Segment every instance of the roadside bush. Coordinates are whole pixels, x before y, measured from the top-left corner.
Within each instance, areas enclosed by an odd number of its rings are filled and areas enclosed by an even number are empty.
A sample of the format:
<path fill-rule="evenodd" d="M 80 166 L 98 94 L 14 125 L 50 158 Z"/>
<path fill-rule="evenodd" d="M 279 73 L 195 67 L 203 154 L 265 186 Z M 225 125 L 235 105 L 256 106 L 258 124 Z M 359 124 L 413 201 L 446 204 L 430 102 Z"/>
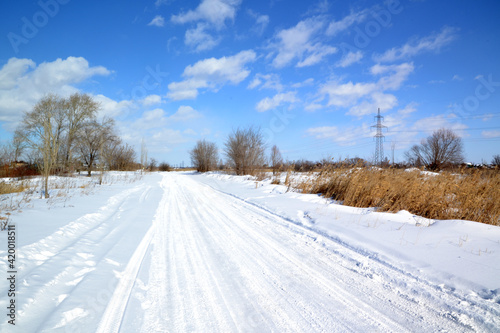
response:
<path fill-rule="evenodd" d="M 194 148 L 190 152 L 191 160 L 193 165 L 198 172 L 207 172 L 216 169 L 218 160 L 218 154 L 217 147 L 215 143 L 204 140 L 199 140 L 196 144 Z"/>
<path fill-rule="evenodd" d="M 263 167 L 265 163 L 265 155 L 264 157 L 265 148 L 263 135 L 261 131 L 252 127 L 244 129 L 237 129 L 230 134 L 225 144 L 225 153 L 228 158 L 228 164 L 233 168 L 237 175 L 244 175 L 246 174 L 255 175 L 258 169 Z"/>
<path fill-rule="evenodd" d="M 159 164 L 158 169 L 160 171 L 171 171 L 171 167 L 168 163 L 164 162 L 163 162 Z"/>

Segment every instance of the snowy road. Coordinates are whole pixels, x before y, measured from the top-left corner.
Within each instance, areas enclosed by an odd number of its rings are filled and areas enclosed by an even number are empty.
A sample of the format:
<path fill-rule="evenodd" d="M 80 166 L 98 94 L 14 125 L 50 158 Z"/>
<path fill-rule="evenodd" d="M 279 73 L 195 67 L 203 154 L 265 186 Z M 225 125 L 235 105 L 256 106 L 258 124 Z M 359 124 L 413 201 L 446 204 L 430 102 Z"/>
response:
<path fill-rule="evenodd" d="M 222 192 L 190 175 L 174 173 L 150 175 L 111 197 L 93 212 L 80 216 L 39 241 L 20 247 L 16 329 L 4 321 L 0 323 L 0 332 L 248 332 L 320 332 L 437 332 L 494 331 L 500 327 L 500 309 L 499 304 L 427 281 L 369 253 L 358 250 L 339 238 L 323 235 L 232 195 Z M 0 304 L 4 309 L 8 300 L 2 292 Z"/>

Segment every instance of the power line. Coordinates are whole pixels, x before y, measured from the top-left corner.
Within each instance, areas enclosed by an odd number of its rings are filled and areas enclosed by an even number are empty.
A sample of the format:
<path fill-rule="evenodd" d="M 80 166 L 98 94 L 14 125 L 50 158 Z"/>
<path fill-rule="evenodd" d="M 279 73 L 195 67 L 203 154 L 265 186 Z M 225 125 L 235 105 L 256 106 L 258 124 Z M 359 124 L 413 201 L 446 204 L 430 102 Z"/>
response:
<path fill-rule="evenodd" d="M 428 129 L 412 130 L 391 130 L 391 133 L 398 133 L 417 132 L 427 132 L 439 130 L 439 128 L 426 128 Z M 496 129 L 500 129 L 500 127 L 478 127 L 476 128 L 469 128 L 457 129 L 457 131 L 468 131 L 479 130 Z"/>

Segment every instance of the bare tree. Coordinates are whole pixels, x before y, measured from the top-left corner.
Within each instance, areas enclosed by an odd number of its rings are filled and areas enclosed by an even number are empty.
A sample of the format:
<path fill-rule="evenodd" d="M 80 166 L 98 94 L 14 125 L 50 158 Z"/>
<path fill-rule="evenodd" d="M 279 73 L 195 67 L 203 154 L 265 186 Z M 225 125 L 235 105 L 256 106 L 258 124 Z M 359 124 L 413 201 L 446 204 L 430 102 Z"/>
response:
<path fill-rule="evenodd" d="M 217 168 L 218 154 L 217 147 L 215 143 L 204 140 L 200 140 L 190 152 L 191 160 L 193 165 L 197 170 L 199 172 L 205 172 L 210 171 Z"/>
<path fill-rule="evenodd" d="M 271 158 L 270 156 L 271 162 L 271 166 L 273 171 L 273 175 L 275 175 L 282 169 L 283 165 L 283 161 L 281 153 L 279 149 L 276 145 L 274 145 L 271 150 Z"/>
<path fill-rule="evenodd" d="M 57 96 L 51 94 L 43 98 L 36 104 L 31 112 L 26 112 L 14 136 L 26 143 L 26 145 L 32 149 L 40 152 L 42 156 L 41 172 L 44 179 L 44 190 L 45 198 L 49 198 L 48 185 L 48 178 L 56 165 L 62 136 L 63 137 L 65 126 L 64 100 Z"/>
<path fill-rule="evenodd" d="M 264 157 L 265 147 L 262 132 L 258 129 L 251 127 L 244 129 L 240 128 L 234 131 L 229 136 L 225 144 L 225 153 L 228 158 L 228 161 L 238 175 L 247 174 L 254 174 L 257 168 L 262 167 L 265 162 L 265 155 Z"/>
<path fill-rule="evenodd" d="M 410 164 L 421 166 L 425 166 L 432 170 L 437 170 L 446 166 L 462 163 L 464 160 L 462 139 L 450 129 L 439 129 L 426 139 L 422 140 L 421 145 L 415 145 L 405 154 Z"/>
<path fill-rule="evenodd" d="M 495 166 L 500 167 L 500 154 L 496 154 L 498 155 L 494 155 L 491 163 L 494 167 Z"/>
<path fill-rule="evenodd" d="M 100 107 L 100 103 L 93 100 L 92 97 L 87 94 L 76 93 L 64 100 L 64 108 L 66 119 L 66 127 L 67 125 L 64 155 L 64 165 L 67 170 L 71 163 L 74 144 L 78 134 L 89 122 L 93 122 Z"/>
<path fill-rule="evenodd" d="M 78 142 L 77 142 L 81 160 L 86 168 L 89 178 L 91 175 L 91 171 L 95 168 L 95 164 L 98 160 L 103 166 L 105 157 L 105 147 L 111 143 L 111 142 L 119 140 L 115 134 L 114 124 L 114 120 L 110 118 L 105 118 L 100 122 L 95 120 L 87 124 L 81 128 L 78 133 Z"/>
<path fill-rule="evenodd" d="M 141 166 L 141 172 L 145 170 L 147 167 L 147 163 L 148 159 L 147 154 L 148 153 L 144 138 L 142 138 L 141 145 L 141 162 L 140 160 Z"/>
<path fill-rule="evenodd" d="M 149 171 L 154 171 L 157 167 L 158 163 L 156 159 L 154 158 L 150 158 L 148 166 Z"/>
<path fill-rule="evenodd" d="M 0 167 L 3 166 L 7 165 L 8 166 L 13 160 L 12 154 L 12 150 L 10 146 L 6 144 L 0 146 Z"/>
<path fill-rule="evenodd" d="M 13 161 L 19 161 L 20 159 L 27 147 L 26 143 L 17 131 L 16 131 L 13 137 L 12 141 L 10 145 L 12 154 L 12 157 Z"/>

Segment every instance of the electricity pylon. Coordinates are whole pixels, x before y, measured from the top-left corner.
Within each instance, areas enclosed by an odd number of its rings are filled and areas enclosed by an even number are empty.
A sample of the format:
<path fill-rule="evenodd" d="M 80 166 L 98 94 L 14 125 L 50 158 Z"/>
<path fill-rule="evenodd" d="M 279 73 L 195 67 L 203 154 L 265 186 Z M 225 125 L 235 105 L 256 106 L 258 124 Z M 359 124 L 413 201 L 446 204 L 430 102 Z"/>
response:
<path fill-rule="evenodd" d="M 376 138 L 375 160 L 375 164 L 377 165 L 381 165 L 384 160 L 383 142 L 384 140 L 383 129 L 388 127 L 381 124 L 384 117 L 380 115 L 380 108 L 378 108 L 378 113 L 375 117 L 377 124 L 370 127 L 376 127 L 376 133 L 374 137 Z"/>

